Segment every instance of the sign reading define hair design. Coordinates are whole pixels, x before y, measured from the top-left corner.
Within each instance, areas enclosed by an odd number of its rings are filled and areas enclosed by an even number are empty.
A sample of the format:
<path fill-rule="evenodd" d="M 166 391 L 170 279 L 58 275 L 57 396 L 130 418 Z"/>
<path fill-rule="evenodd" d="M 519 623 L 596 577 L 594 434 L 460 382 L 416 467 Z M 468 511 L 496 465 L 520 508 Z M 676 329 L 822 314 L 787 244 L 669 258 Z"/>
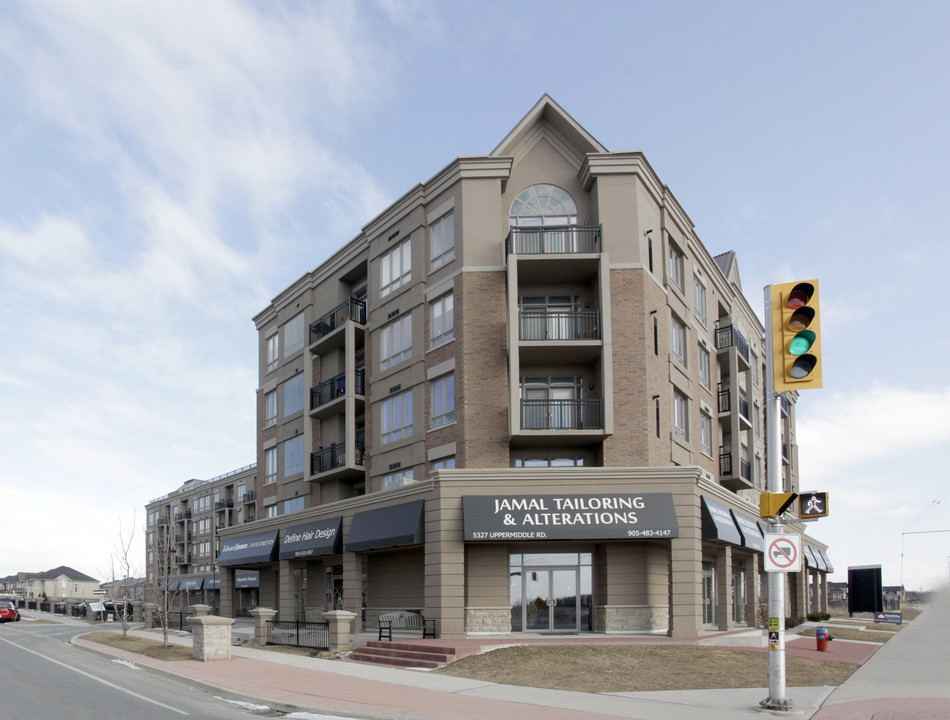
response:
<path fill-rule="evenodd" d="M 341 553 L 342 547 L 342 517 L 338 516 L 334 518 L 293 526 L 284 531 L 279 552 L 279 559 L 284 560 Z"/>
<path fill-rule="evenodd" d="M 522 496 L 463 496 L 464 540 L 469 541 L 573 540 L 594 539 L 664 539 L 678 537 L 678 526 L 671 492 L 647 494 L 540 495 Z"/>

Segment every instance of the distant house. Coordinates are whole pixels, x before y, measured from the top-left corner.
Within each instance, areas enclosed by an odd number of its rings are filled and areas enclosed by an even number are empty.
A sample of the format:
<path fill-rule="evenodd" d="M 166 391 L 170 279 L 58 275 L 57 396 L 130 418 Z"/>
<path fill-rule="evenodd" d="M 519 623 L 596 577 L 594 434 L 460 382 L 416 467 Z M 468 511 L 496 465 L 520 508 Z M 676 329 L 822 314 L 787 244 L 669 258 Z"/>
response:
<path fill-rule="evenodd" d="M 101 584 L 100 589 L 107 592 L 108 597 L 119 599 L 126 597 L 131 600 L 144 600 L 145 596 L 145 591 L 146 579 L 144 578 L 126 578 L 110 582 L 105 582 Z"/>
<path fill-rule="evenodd" d="M 841 606 L 847 604 L 848 594 L 848 582 L 828 582 L 828 602 L 830 606 Z"/>
<path fill-rule="evenodd" d="M 903 586 L 883 586 L 883 605 L 885 610 L 890 611 L 900 610 L 902 604 L 901 601 L 904 590 Z"/>
<path fill-rule="evenodd" d="M 93 592 L 99 589 L 99 584 L 98 580 L 67 566 L 60 566 L 45 572 L 35 573 L 18 573 L 19 594 L 27 598 L 70 599 L 85 599 L 94 597 Z"/>

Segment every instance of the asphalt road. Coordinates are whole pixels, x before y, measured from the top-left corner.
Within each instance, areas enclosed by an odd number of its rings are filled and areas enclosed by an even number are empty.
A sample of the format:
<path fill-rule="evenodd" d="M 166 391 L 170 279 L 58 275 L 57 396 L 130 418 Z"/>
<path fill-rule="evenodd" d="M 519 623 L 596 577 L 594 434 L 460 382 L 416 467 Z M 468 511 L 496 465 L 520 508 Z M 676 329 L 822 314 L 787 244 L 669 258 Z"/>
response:
<path fill-rule="evenodd" d="M 25 621 L 0 624 L 0 716 L 5 720 L 61 720 L 65 718 L 93 718 L 100 720 L 170 720 L 179 716 L 206 720 L 275 717 L 280 713 L 268 712 L 260 706 L 254 707 L 224 693 L 189 684 L 185 681 L 70 645 L 70 638 L 89 630 L 56 624 L 35 623 Z"/>

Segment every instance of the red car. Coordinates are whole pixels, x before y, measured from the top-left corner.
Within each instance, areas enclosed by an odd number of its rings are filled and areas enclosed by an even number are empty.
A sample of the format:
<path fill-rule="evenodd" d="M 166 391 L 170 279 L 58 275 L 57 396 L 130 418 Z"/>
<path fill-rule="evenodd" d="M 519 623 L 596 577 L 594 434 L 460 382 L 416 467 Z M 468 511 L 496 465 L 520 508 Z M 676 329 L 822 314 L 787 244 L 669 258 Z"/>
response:
<path fill-rule="evenodd" d="M 12 602 L 6 601 L 0 601 L 0 622 L 20 621 L 20 614 Z"/>

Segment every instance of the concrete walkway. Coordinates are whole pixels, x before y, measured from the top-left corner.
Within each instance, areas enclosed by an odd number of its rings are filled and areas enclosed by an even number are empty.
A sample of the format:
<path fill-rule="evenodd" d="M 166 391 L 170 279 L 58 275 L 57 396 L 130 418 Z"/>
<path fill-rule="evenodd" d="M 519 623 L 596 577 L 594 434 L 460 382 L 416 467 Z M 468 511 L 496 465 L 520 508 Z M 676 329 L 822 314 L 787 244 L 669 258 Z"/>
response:
<path fill-rule="evenodd" d="M 730 720 L 766 715 L 757 704 L 768 694 L 767 688 L 623 693 L 585 693 L 514 686 L 447 677 L 424 672 L 307 657 L 245 647 L 233 647 L 231 661 L 202 663 L 194 661 L 161 662 L 76 638 L 75 644 L 216 688 L 280 710 L 301 709 L 320 713 L 369 714 L 411 720 L 483 720 L 486 716 L 499 720 L 604 720 L 617 717 L 644 720 Z M 861 663 L 862 667 L 840 687 L 789 688 L 788 696 L 794 703 L 793 711 L 774 714 L 819 720 L 895 720 L 902 718 L 950 720 L 950 603 L 943 597 L 885 645 L 834 640 L 829 654 L 816 652 L 813 638 L 793 638 L 788 641 L 788 655 Z M 190 635 L 172 639 L 181 645 L 191 645 Z M 715 643 L 728 647 L 728 636 Z M 620 639 L 613 637 L 603 639 L 612 644 Z M 134 631 L 152 637 L 156 634 Z"/>

